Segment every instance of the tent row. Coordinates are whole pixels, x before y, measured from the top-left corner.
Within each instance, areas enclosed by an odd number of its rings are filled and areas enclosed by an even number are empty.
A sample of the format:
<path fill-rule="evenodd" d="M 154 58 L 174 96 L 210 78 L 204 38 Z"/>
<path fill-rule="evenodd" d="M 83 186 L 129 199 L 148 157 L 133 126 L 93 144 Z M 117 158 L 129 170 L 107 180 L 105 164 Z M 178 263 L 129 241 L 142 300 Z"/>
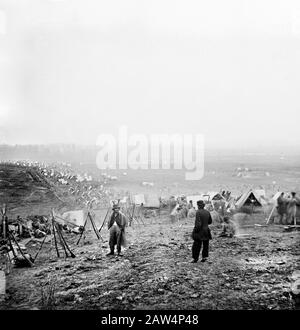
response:
<path fill-rule="evenodd" d="M 232 204 L 235 209 L 239 209 L 245 206 L 261 207 L 269 203 L 266 199 L 264 190 L 256 190 L 250 189 L 244 193 L 232 202 Z M 153 194 L 138 194 L 131 197 L 125 197 L 119 200 L 119 203 L 125 205 L 130 205 L 142 206 L 152 208 L 160 208 L 160 196 Z M 197 208 L 197 201 L 203 200 L 207 203 L 216 204 L 219 202 L 228 203 L 220 193 L 216 192 L 208 192 L 210 193 L 195 195 L 183 196 L 188 204 L 191 200 L 194 207 Z M 63 225 L 65 223 L 77 226 L 84 226 L 87 216 L 87 210 L 76 210 L 63 213 L 60 217 Z M 93 215 L 96 224 L 100 226 L 103 219 L 110 208 L 104 209 L 93 210 Z M 281 193 L 282 192 L 277 192 L 270 201 L 277 205 L 277 200 Z M 111 201 L 111 206 L 113 205 L 113 201 Z M 176 196 L 174 196 L 174 200 L 176 200 Z M 175 209 L 178 205 L 177 202 Z"/>
<path fill-rule="evenodd" d="M 143 205 L 144 207 L 155 208 L 159 208 L 160 206 L 160 198 L 158 195 L 152 194 L 136 194 L 138 195 L 133 195 L 131 198 L 127 196 L 124 197 L 117 202 L 122 205 L 127 204 L 134 204 L 138 206 Z M 111 201 L 111 205 L 114 205 L 112 204 L 116 201 Z"/>
<path fill-rule="evenodd" d="M 262 189 L 255 190 L 251 189 L 249 189 L 241 195 L 236 198 L 233 202 L 234 207 L 238 209 L 243 207 L 246 206 L 251 206 L 260 207 L 266 205 L 267 203 L 265 191 Z M 220 193 L 216 192 L 208 192 L 210 193 L 199 195 L 187 196 L 187 202 L 192 201 L 194 207 L 196 207 L 196 204 L 198 200 L 202 200 L 206 202 L 206 203 L 210 203 L 214 204 L 216 202 L 225 201 L 226 199 Z"/>

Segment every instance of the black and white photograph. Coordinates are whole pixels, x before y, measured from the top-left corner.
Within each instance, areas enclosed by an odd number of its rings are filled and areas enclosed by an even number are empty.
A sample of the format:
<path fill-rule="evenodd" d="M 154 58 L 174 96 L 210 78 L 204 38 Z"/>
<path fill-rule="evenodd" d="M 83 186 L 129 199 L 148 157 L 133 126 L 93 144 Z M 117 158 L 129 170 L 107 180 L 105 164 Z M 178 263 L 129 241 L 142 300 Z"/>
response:
<path fill-rule="evenodd" d="M 0 0 L 0 311 L 2 316 L 9 311 L 96 311 L 98 326 L 120 326 L 167 325 L 200 327 L 202 311 L 297 311 L 300 307 L 300 1 L 293 0 Z M 28 322 L 34 323 L 35 316 L 31 314 Z"/>

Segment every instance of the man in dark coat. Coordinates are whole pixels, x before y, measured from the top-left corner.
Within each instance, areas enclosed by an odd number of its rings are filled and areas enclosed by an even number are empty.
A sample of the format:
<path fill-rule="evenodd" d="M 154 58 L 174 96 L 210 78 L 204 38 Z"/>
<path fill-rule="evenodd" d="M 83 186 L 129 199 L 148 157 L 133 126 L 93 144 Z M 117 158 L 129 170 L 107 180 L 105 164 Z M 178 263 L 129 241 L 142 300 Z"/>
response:
<path fill-rule="evenodd" d="M 277 203 L 277 211 L 279 215 L 279 224 L 283 224 L 283 221 L 284 215 L 287 216 L 287 203 L 285 199 L 284 198 L 284 194 L 283 191 L 279 197 L 278 196 Z"/>
<path fill-rule="evenodd" d="M 192 248 L 192 252 L 193 262 L 194 263 L 198 262 L 200 251 L 203 244 L 202 254 L 202 258 L 201 262 L 205 262 L 208 258 L 209 246 L 209 241 L 212 237 L 208 225 L 212 223 L 212 220 L 210 212 L 204 209 L 205 203 L 201 200 L 197 202 L 198 209 L 196 213 L 195 225 L 192 233 L 192 237 L 194 241 Z"/>
<path fill-rule="evenodd" d="M 122 256 L 121 251 L 121 246 L 126 246 L 125 229 L 127 225 L 127 221 L 125 216 L 120 212 L 120 207 L 115 205 L 113 208 L 113 213 L 108 223 L 108 227 L 110 235 L 109 241 L 110 251 L 111 252 L 106 255 L 114 255 L 114 248 L 116 244 L 117 246 L 117 252 L 119 256 Z"/>

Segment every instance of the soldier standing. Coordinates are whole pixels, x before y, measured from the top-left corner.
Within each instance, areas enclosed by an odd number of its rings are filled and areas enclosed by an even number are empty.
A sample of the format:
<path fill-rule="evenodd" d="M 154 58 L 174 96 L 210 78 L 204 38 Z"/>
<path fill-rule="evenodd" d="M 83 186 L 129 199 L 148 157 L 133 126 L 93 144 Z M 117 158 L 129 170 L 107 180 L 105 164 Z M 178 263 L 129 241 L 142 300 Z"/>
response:
<path fill-rule="evenodd" d="M 205 203 L 201 200 L 197 202 L 198 209 L 196 213 L 195 225 L 192 233 L 192 237 L 194 241 L 192 248 L 192 256 L 193 260 L 192 263 L 196 263 L 198 261 L 201 248 L 203 245 L 202 254 L 202 258 L 201 262 L 205 262 L 207 260 L 209 252 L 209 240 L 212 239 L 211 233 L 208 225 L 212 223 L 212 220 L 210 212 L 204 209 Z"/>
<path fill-rule="evenodd" d="M 108 223 L 108 227 L 110 234 L 109 243 L 110 249 L 110 253 L 106 254 L 109 256 L 110 255 L 114 255 L 114 250 L 116 244 L 117 246 L 117 250 L 118 256 L 122 256 L 121 251 L 121 246 L 126 246 L 125 228 L 127 225 L 127 221 L 125 216 L 120 212 L 120 208 L 118 205 L 114 205 L 113 208 L 113 213 Z"/>

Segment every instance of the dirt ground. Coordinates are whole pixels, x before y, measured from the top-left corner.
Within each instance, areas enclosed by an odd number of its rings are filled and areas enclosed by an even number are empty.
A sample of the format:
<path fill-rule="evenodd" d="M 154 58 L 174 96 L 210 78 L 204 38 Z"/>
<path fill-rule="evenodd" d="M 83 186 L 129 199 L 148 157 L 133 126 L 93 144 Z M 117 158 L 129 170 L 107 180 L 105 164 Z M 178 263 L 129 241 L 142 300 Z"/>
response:
<path fill-rule="evenodd" d="M 299 252 L 300 248 L 299 231 L 285 231 L 283 226 L 272 224 L 268 226 L 255 226 L 255 224 L 265 225 L 265 213 L 256 213 L 249 215 L 240 224 L 239 232 L 242 236 L 233 238 L 218 237 L 221 230 L 219 224 L 215 223 L 211 226 L 213 238 L 210 243 L 210 255 L 207 262 L 192 264 L 191 252 L 192 244 L 191 234 L 195 219 L 182 219 L 172 224 L 167 209 L 159 216 L 145 219 L 145 223 L 135 222 L 126 229 L 128 244 L 121 257 L 108 257 L 108 230 L 104 227 L 101 232 L 102 240 L 97 240 L 94 232 L 89 232 L 86 238 L 77 245 L 78 235 L 64 233 L 65 237 L 76 258 L 57 258 L 53 241 L 46 242 L 32 268 L 18 268 L 12 267 L 6 277 L 7 287 L 5 300 L 0 305 L 1 310 L 18 309 L 63 309 L 67 310 L 78 309 L 117 310 L 166 309 L 184 310 L 213 309 L 219 310 L 246 309 L 297 309 L 290 290 L 294 273 L 300 270 Z M 9 202 L 11 214 L 43 214 L 60 203 L 53 189 L 25 169 L 21 173 L 1 167 L 0 179 L 5 183 L 5 189 L 0 190 L 2 200 Z M 25 244 L 29 252 L 33 257 L 39 249 L 40 241 L 35 239 Z M 1 258 L 0 268 L 5 270 L 5 259 Z"/>
<path fill-rule="evenodd" d="M 239 238 L 227 238 L 217 237 L 220 230 L 217 226 L 212 226 L 213 238 L 210 245 L 209 262 L 192 264 L 191 253 L 192 240 L 190 236 L 194 220 L 181 220 L 177 223 L 171 225 L 166 217 L 159 219 L 153 219 L 144 225 L 137 223 L 127 229 L 128 246 L 124 251 L 123 257 L 108 257 L 107 229 L 102 232 L 103 242 L 94 238 L 92 231 L 77 247 L 75 243 L 78 238 L 74 233 L 66 236 L 72 250 L 77 258 L 58 259 L 55 254 L 55 250 L 51 243 L 44 247 L 33 268 L 13 268 L 7 278 L 7 296 L 5 302 L 1 305 L 1 309 L 94 309 L 105 310 L 174 309 L 178 310 L 193 309 L 296 309 L 295 304 L 290 294 L 291 278 L 294 271 L 299 269 L 299 232 L 284 232 L 282 226 L 274 225 L 267 227 L 247 227 L 247 234 Z M 28 249 L 36 252 L 39 244 Z"/>

